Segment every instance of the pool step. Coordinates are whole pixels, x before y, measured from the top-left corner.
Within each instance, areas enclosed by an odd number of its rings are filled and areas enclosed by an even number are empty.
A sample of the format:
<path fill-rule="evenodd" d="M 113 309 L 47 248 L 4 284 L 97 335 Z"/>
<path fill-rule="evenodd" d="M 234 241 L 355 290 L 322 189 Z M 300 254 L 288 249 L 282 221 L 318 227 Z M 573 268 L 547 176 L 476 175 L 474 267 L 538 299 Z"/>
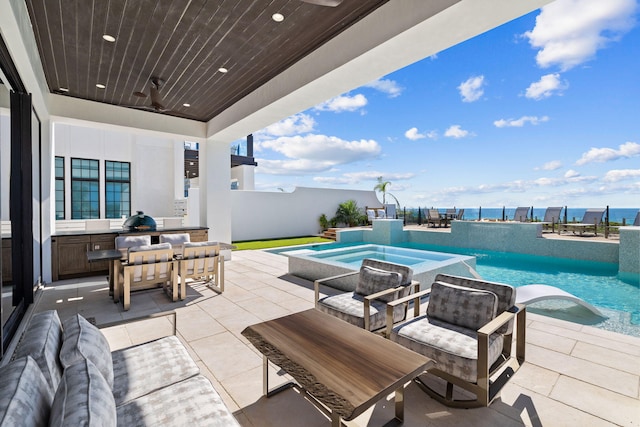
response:
<path fill-rule="evenodd" d="M 336 240 L 337 236 L 336 235 L 337 228 L 329 228 L 323 232 L 322 237 L 334 240 Z"/>

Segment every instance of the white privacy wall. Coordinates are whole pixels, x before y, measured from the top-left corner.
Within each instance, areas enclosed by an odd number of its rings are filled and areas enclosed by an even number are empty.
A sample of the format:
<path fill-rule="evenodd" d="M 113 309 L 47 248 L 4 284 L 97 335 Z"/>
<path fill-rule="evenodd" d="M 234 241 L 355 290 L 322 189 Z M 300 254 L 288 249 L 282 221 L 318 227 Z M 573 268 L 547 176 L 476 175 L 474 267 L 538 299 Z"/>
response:
<path fill-rule="evenodd" d="M 176 180 L 175 175 L 182 175 L 183 158 L 176 155 L 180 151 L 175 149 L 176 144 L 183 148 L 184 140 L 176 137 L 146 134 L 63 123 L 54 123 L 54 156 L 63 156 L 65 161 L 65 189 L 66 196 L 65 205 L 66 219 L 71 219 L 71 197 L 70 158 L 99 159 L 100 175 L 100 206 L 101 218 L 105 218 L 104 195 L 104 160 L 131 162 L 131 213 L 141 210 L 153 217 L 170 217 L 174 215 L 174 196 L 183 189 L 174 188 L 183 180 Z"/>
<path fill-rule="evenodd" d="M 236 241 L 303 236 L 318 234 L 320 230 L 318 218 L 324 213 L 329 220 L 334 216 L 339 204 L 351 199 L 356 200 L 358 207 L 363 209 L 367 206 L 381 207 L 382 203 L 378 200 L 375 191 L 330 189 L 299 187 L 290 193 L 281 192 L 231 191 L 232 223 L 232 241 Z"/>

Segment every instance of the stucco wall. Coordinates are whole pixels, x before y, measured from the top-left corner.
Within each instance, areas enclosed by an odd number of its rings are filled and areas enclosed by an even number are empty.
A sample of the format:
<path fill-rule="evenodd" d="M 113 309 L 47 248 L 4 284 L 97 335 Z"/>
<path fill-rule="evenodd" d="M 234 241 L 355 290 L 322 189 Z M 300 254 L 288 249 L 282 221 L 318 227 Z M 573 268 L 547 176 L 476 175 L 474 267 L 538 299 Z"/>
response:
<path fill-rule="evenodd" d="M 141 210 L 154 217 L 174 217 L 174 205 L 175 195 L 182 192 L 182 188 L 174 188 L 183 180 L 176 180 L 175 175 L 181 176 L 183 158 L 177 156 L 175 146 L 184 144 L 184 139 L 141 134 L 115 130 L 56 123 L 54 127 L 54 155 L 63 156 L 65 161 L 65 205 L 66 219 L 71 219 L 71 196 L 70 161 L 71 157 L 99 160 L 100 174 L 100 206 L 101 218 L 105 218 L 104 193 L 104 160 L 131 162 L 131 213 Z"/>
<path fill-rule="evenodd" d="M 374 191 L 330 189 L 299 187 L 290 193 L 282 192 L 231 191 L 232 221 L 232 240 L 237 241 L 283 237 L 301 236 L 318 234 L 320 230 L 318 219 L 323 212 L 329 219 L 333 217 L 339 204 L 351 199 L 355 200 L 360 208 L 367 206 L 382 206 Z"/>

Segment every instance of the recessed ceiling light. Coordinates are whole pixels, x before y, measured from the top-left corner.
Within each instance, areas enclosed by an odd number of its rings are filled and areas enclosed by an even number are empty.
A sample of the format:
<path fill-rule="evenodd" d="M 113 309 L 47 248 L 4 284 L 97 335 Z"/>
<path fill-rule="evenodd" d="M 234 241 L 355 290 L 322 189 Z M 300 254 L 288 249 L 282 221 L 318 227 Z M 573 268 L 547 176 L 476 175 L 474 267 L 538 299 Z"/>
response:
<path fill-rule="evenodd" d="M 189 107 L 192 106 L 188 103 L 184 103 L 183 106 L 185 107 Z"/>
<path fill-rule="evenodd" d="M 98 83 L 97 85 L 96 83 L 96 87 L 100 89 L 104 89 L 107 87 L 103 84 Z"/>
<path fill-rule="evenodd" d="M 274 13 L 272 16 L 273 21 L 277 22 L 281 22 L 285 19 L 283 14 L 278 13 Z"/>
<path fill-rule="evenodd" d="M 103 39 L 109 42 L 115 42 L 116 38 L 112 36 L 107 34 L 102 35 Z"/>
<path fill-rule="evenodd" d="M 69 89 L 64 87 L 60 87 L 58 90 L 62 92 L 68 92 L 69 90 Z"/>
<path fill-rule="evenodd" d="M 223 67 L 222 67 L 217 70 L 222 73 L 227 73 L 228 71 L 228 69 Z"/>

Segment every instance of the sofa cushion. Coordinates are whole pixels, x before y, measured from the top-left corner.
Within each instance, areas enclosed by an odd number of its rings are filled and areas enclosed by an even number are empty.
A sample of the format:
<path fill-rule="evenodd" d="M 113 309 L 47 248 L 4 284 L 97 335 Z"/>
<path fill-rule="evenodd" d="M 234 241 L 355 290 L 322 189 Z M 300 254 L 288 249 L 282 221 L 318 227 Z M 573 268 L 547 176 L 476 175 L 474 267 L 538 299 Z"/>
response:
<path fill-rule="evenodd" d="M 381 291 L 400 286 L 402 278 L 401 273 L 389 271 L 367 266 L 362 266 L 359 273 L 358 282 L 355 289 L 356 294 L 365 295 L 370 295 Z M 398 298 L 398 291 L 378 298 L 383 301 L 391 301 Z"/>
<path fill-rule="evenodd" d="M 394 328 L 391 335 L 391 340 L 434 360 L 438 369 L 469 382 L 477 382 L 477 354 L 478 344 L 476 331 L 447 323 L 437 319 L 422 316 Z M 489 365 L 493 364 L 501 355 L 504 340 L 502 334 L 492 334 L 489 338 Z"/>
<path fill-rule="evenodd" d="M 66 319 L 63 323 L 63 342 L 60 354 L 60 362 L 65 369 L 74 364 L 82 359 L 89 359 L 96 366 L 112 389 L 114 380 L 112 358 L 110 348 L 106 339 L 99 329 L 90 323 L 82 315 L 78 314 Z"/>
<path fill-rule="evenodd" d="M 36 361 L 49 385 L 53 394 L 57 388 L 63 371 L 58 356 L 60 352 L 63 340 L 63 335 L 62 324 L 56 310 L 50 310 L 33 315 L 25 332 L 15 353 L 15 358 L 20 358 L 29 355 Z"/>
<path fill-rule="evenodd" d="M 176 336 L 170 336 L 157 340 L 115 351 L 112 354 L 114 379 L 113 394 L 117 406 L 157 390 L 161 388 L 199 374 L 199 369 L 183 345 Z"/>
<path fill-rule="evenodd" d="M 97 367 L 88 359 L 83 359 L 65 369 L 61 381 L 52 404 L 50 426 L 84 426 L 88 427 L 95 426 L 116 426 L 116 407 L 110 387 Z"/>
<path fill-rule="evenodd" d="M 47 426 L 53 397 L 53 393 L 36 361 L 29 355 L 15 360 L 0 368 L 0 426 Z"/>
<path fill-rule="evenodd" d="M 359 327 L 364 328 L 364 300 L 363 296 L 352 292 L 345 293 L 326 297 L 319 299 L 317 307 L 319 310 Z M 386 303 L 378 300 L 372 300 L 370 306 L 370 330 L 374 331 L 378 329 L 383 328 L 386 324 Z M 405 318 L 405 305 L 401 304 L 394 308 L 394 323 L 401 321 Z"/>
<path fill-rule="evenodd" d="M 496 315 L 498 299 L 496 295 L 489 291 L 463 287 L 440 282 L 434 282 L 431 287 L 431 291 L 426 314 L 430 317 L 435 318 L 456 325 L 475 330 L 479 329 L 495 317 Z"/>
<path fill-rule="evenodd" d="M 201 375 L 199 375 L 166 387 L 117 407 L 117 413 L 118 425 L 127 426 L 193 426 L 204 425 L 212 427 L 236 427 L 240 426 L 222 400 L 208 379 Z"/>

